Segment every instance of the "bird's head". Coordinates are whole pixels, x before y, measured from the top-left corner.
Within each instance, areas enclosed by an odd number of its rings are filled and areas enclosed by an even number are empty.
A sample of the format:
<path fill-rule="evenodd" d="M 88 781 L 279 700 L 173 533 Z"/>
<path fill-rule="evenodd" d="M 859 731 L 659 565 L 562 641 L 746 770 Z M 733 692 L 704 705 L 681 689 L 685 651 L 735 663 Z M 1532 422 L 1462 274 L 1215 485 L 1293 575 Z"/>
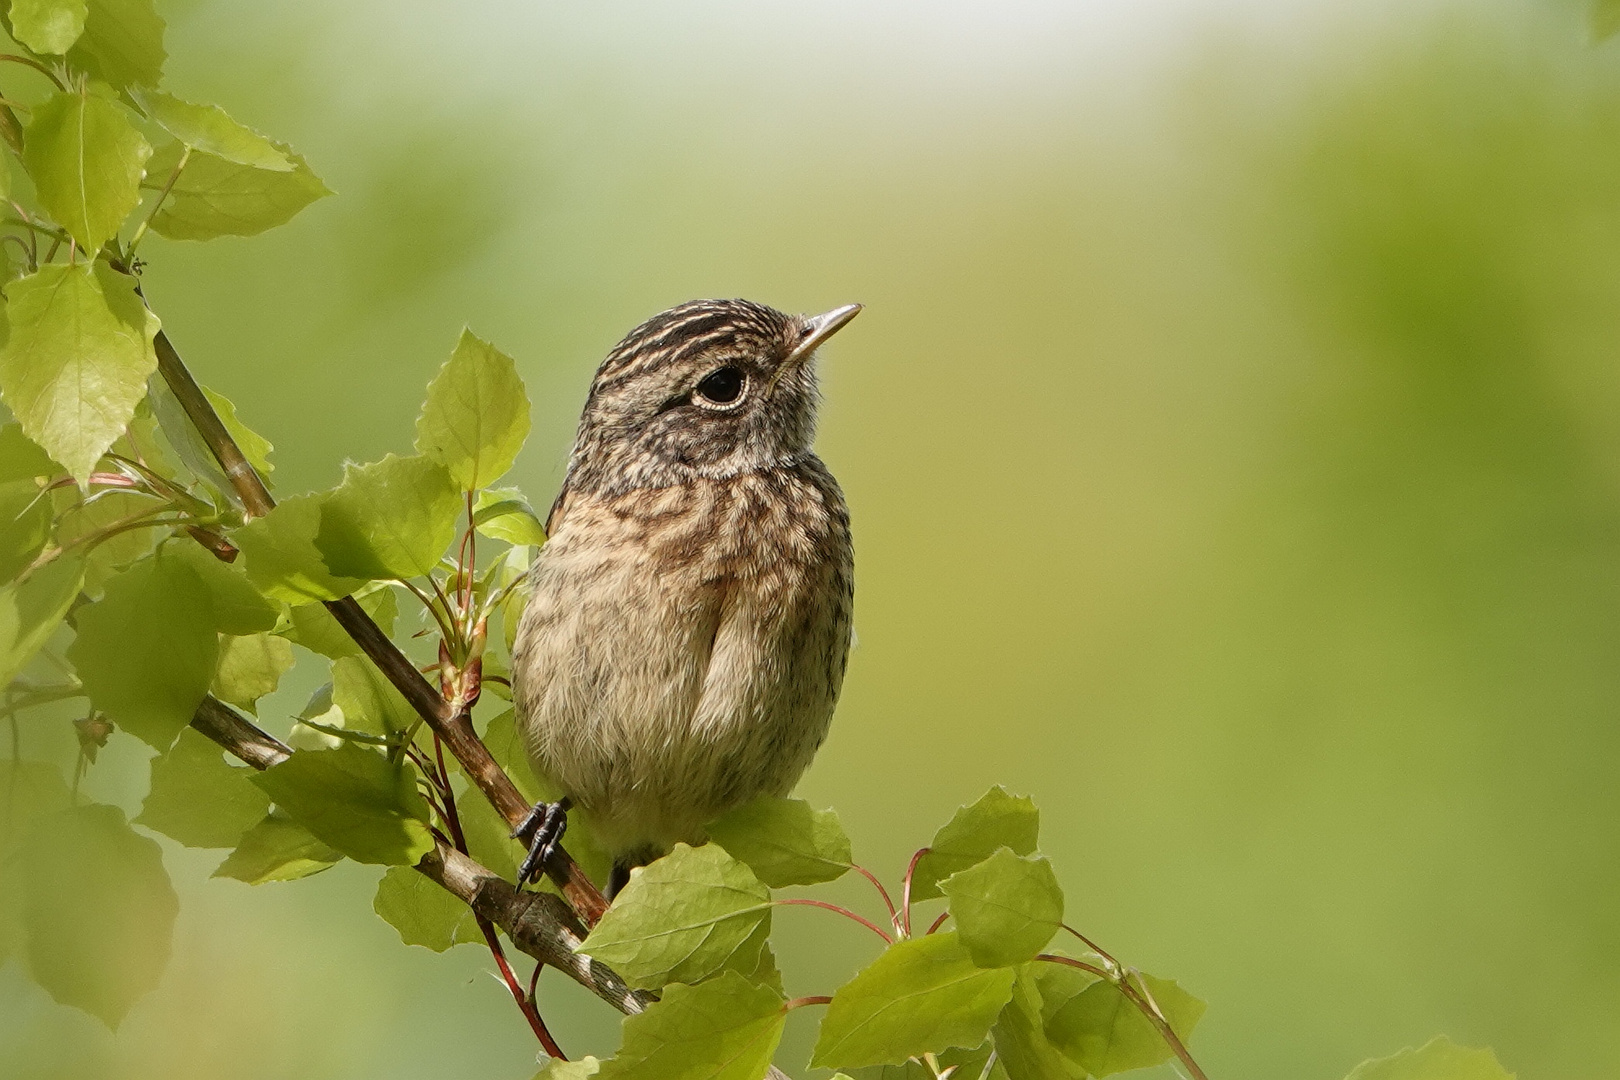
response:
<path fill-rule="evenodd" d="M 569 486 L 577 490 L 612 492 L 673 485 L 698 478 L 721 478 L 792 460 L 807 453 L 813 439 L 818 395 L 814 359 L 815 348 L 860 312 L 860 305 L 847 305 L 817 316 L 792 316 L 746 300 L 696 300 L 668 309 L 630 332 L 605 359 L 594 378 L 570 462 Z"/>

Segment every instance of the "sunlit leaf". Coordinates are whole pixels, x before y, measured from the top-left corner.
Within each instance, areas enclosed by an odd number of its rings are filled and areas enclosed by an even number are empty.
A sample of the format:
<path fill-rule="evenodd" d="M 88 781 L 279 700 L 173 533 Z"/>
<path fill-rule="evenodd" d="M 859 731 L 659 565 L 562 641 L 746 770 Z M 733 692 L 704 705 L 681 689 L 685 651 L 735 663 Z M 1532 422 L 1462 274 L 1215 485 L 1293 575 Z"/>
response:
<path fill-rule="evenodd" d="M 163 751 L 186 726 L 214 679 L 218 649 L 209 593 L 194 569 L 179 558 L 160 555 L 130 568 L 109 582 L 102 599 L 81 609 L 77 617 L 78 634 L 67 652 L 94 704 L 124 729 Z"/>
<path fill-rule="evenodd" d="M 155 10 L 153 0 L 89 0 L 84 33 L 66 58 L 71 65 L 119 89 L 131 86 L 155 86 L 160 82 L 166 54 L 163 45 L 164 23 Z"/>
<path fill-rule="evenodd" d="M 465 329 L 451 357 L 429 384 L 423 410 L 417 421 L 417 452 L 443 464 L 462 491 L 473 491 L 490 485 L 510 468 L 528 433 L 530 407 L 526 391 L 512 359 Z"/>
<path fill-rule="evenodd" d="M 193 151 L 158 213 L 152 219 L 152 230 L 176 240 L 204 240 L 226 235 L 251 236 L 285 223 L 311 203 L 332 193 L 301 158 L 282 143 L 270 144 L 293 164 L 291 171 L 276 171 L 233 162 L 202 150 Z M 184 150 L 179 142 L 159 148 L 148 165 L 148 174 L 164 182 L 172 175 Z"/>
<path fill-rule="evenodd" d="M 220 106 L 193 104 L 158 90 L 146 90 L 135 93 L 135 100 L 152 119 L 180 142 L 235 164 L 279 172 L 292 171 L 293 163 L 269 139 L 234 120 Z"/>
<path fill-rule="evenodd" d="M 85 804 L 35 821 L 17 857 L 18 871 L 25 881 L 21 922 L 26 940 L 25 953 L 32 976 L 56 1001 L 85 1010 L 115 1029 L 134 1003 L 157 985 L 169 958 L 172 929 L 179 903 L 163 867 L 158 843 L 134 833 L 117 807 Z"/>
<path fill-rule="evenodd" d="M 1052 1043 L 1094 1077 L 1100 1078 L 1114 1073 L 1152 1066 L 1171 1059 L 1175 1054 L 1160 1032 L 1113 982 L 1098 981 L 1065 1004 L 1045 1025 L 1045 1032 Z M 1175 982 L 1141 974 L 1140 978 L 1177 1036 L 1185 1042 L 1205 1010 L 1205 1004 L 1184 991 Z"/>
<path fill-rule="evenodd" d="M 347 466 L 342 483 L 324 498 L 316 545 L 333 574 L 372 579 L 407 579 L 429 575 L 455 536 L 462 499 L 444 466 L 428 458 L 390 456 L 366 466 Z"/>
<path fill-rule="evenodd" d="M 160 324 L 135 295 L 133 280 L 96 263 L 94 267 L 53 264 L 5 286 L 9 327 L 0 357 L 0 392 L 29 437 L 84 484 L 97 461 L 130 422 L 157 362 L 151 343 Z"/>
<path fill-rule="evenodd" d="M 0 482 L 0 582 L 13 580 L 39 555 L 50 538 L 52 515 L 50 500 L 43 496 L 37 484 L 30 479 Z"/>
<path fill-rule="evenodd" d="M 274 468 L 268 458 L 274 447 L 269 441 L 241 421 L 237 415 L 234 403 L 229 399 L 207 387 L 202 387 L 204 395 L 213 406 L 226 429 L 246 459 L 263 480 L 267 481 Z"/>
<path fill-rule="evenodd" d="M 976 1049 L 954 1048 L 935 1054 L 941 1070 L 954 1069 L 949 1080 L 981 1080 L 985 1066 L 994 1048 L 989 1042 Z M 877 1065 L 852 1069 L 848 1074 L 840 1073 L 835 1075 L 845 1076 L 847 1080 L 936 1080 L 936 1075 L 932 1068 L 920 1059 L 913 1058 L 897 1065 Z"/>
<path fill-rule="evenodd" d="M 13 35 L 17 41 L 36 53 L 60 55 L 68 51 L 83 31 L 87 13 L 85 0 L 10 0 L 10 19 Z"/>
<path fill-rule="evenodd" d="M 832 810 L 815 811 L 805 801 L 765 797 L 735 809 L 707 828 L 711 839 L 747 865 L 771 888 L 816 884 L 837 879 L 850 869 L 852 856 L 849 840 Z"/>
<path fill-rule="evenodd" d="M 771 894 L 748 867 L 714 844 L 694 848 L 678 843 L 669 855 L 631 873 L 631 879 L 580 948 L 585 953 L 611 966 L 632 986 L 657 988 L 671 982 L 696 982 L 727 968 L 750 971 L 757 967 L 771 917 Z"/>
<path fill-rule="evenodd" d="M 954 933 L 946 932 L 898 942 L 836 992 L 822 1023 L 811 1065 L 842 1068 L 901 1063 L 910 1057 L 951 1048 L 981 1045 L 1012 993 L 1014 970 L 978 968 Z"/>
<path fill-rule="evenodd" d="M 1028 797 L 1014 797 L 998 785 L 975 803 L 959 809 L 950 822 L 940 829 L 929 846 L 929 852 L 918 862 L 913 879 L 913 899 L 927 899 L 940 896 L 939 881 L 988 857 L 1004 845 L 1019 855 L 1027 855 L 1034 851 L 1038 841 L 1039 813 Z"/>
<path fill-rule="evenodd" d="M 0 586 L 0 685 L 9 684 L 40 649 L 61 624 L 83 583 L 84 565 L 78 558 L 63 557 L 45 565 L 23 582 Z"/>
<path fill-rule="evenodd" d="M 1034 959 L 1063 923 L 1064 898 L 1050 863 L 1046 858 L 1020 857 L 1003 847 L 992 856 L 946 879 L 940 886 L 949 899 L 955 927 L 973 959 L 981 967 L 1009 966 Z"/>
<path fill-rule="evenodd" d="M 151 762 L 151 785 L 140 814 L 134 822 L 162 833 L 187 846 L 205 848 L 233 847 L 241 841 L 244 834 L 264 817 L 269 808 L 269 798 L 251 782 L 252 769 L 227 764 L 220 746 L 193 729 L 184 730 L 167 753 Z"/>
<path fill-rule="evenodd" d="M 644 1012 L 628 1017 L 623 1024 L 624 1040 L 616 1057 L 602 1064 L 599 1075 L 604 1080 L 761 1080 L 779 1043 L 785 1021 L 784 1001 L 774 990 L 753 985 L 736 972 L 728 972 L 696 986 L 672 985 Z"/>
<path fill-rule="evenodd" d="M 233 533 L 231 539 L 241 550 L 246 572 L 250 580 L 265 596 L 295 605 L 342 598 L 366 584 L 362 579 L 336 577 L 328 569 L 315 545 L 315 539 L 321 523 L 321 499 L 315 496 L 298 496 L 281 501 L 268 515 L 255 519 Z"/>
<path fill-rule="evenodd" d="M 249 580 L 240 565 L 225 563 L 200 545 L 189 543 L 172 545 L 164 556 L 178 558 L 195 570 L 209 592 L 216 629 L 225 634 L 248 635 L 270 630 L 276 626 L 279 618 L 278 608 L 262 596 Z"/>
<path fill-rule="evenodd" d="M 324 871 L 342 859 L 342 855 L 318 839 L 306 829 L 280 813 L 272 812 L 246 833 L 234 851 L 221 863 L 211 876 L 230 878 L 254 885 L 275 881 L 295 880 Z"/>
<path fill-rule="evenodd" d="M 478 943 L 484 940 L 471 909 L 443 888 L 412 868 L 404 866 L 391 866 L 379 881 L 373 904 L 376 914 L 394 927 L 404 944 L 421 946 L 441 953 L 459 943 Z"/>
<path fill-rule="evenodd" d="M 532 507 L 516 489 L 488 489 L 480 492 L 475 503 L 474 524 L 480 534 L 515 545 L 526 546 L 540 546 L 547 540 L 543 526 Z"/>
<path fill-rule="evenodd" d="M 87 256 L 94 255 L 105 241 L 116 234 L 123 222 L 140 201 L 140 185 L 152 147 L 130 122 L 122 106 L 97 92 L 58 92 L 33 108 L 26 131 L 22 162 L 35 186 L 40 206 L 76 240 Z"/>
<path fill-rule="evenodd" d="M 420 719 L 416 711 L 370 660 L 364 657 L 353 656 L 337 659 L 332 666 L 332 701 L 342 711 L 346 728 L 380 736 L 397 736 L 414 726 Z"/>
<path fill-rule="evenodd" d="M 1513 1076 L 1502 1067 L 1490 1049 L 1472 1049 L 1459 1046 L 1441 1035 L 1418 1049 L 1407 1048 L 1392 1056 L 1365 1062 L 1352 1071 L 1347 1080 L 1513 1080 Z"/>
<path fill-rule="evenodd" d="M 601 1064 L 597 1058 L 588 1056 L 572 1061 L 552 1059 L 531 1080 L 588 1080 L 598 1074 Z"/>
<path fill-rule="evenodd" d="M 997 1019 L 993 1034 L 998 1059 L 1010 1080 L 1085 1080 L 1085 1070 L 1064 1055 L 1048 1038 L 1044 1029 L 1043 1013 L 1054 1004 L 1060 1008 L 1067 1000 L 1047 1001 L 1038 977 L 1041 967 L 1070 972 L 1089 980 L 1067 995 L 1071 997 L 1096 979 L 1074 969 L 1048 964 L 1028 964 L 1019 968 L 1012 997 Z M 1061 993 L 1070 987 L 1053 985 L 1052 990 Z"/>
<path fill-rule="evenodd" d="M 330 750 L 297 751 L 289 758 L 252 778 L 282 810 L 332 848 L 360 862 L 411 866 L 435 846 L 428 828 L 428 805 L 415 786 L 415 770 L 406 764 L 389 762 L 384 756 L 349 743 Z"/>
<path fill-rule="evenodd" d="M 291 643 L 281 637 L 265 633 L 243 636 L 225 636 L 221 639 L 217 670 L 213 684 L 213 693 L 222 700 L 256 714 L 258 699 L 275 691 L 283 675 L 292 668 L 295 662 Z"/>
<path fill-rule="evenodd" d="M 322 603 L 295 605 L 290 610 L 291 627 L 287 635 L 295 643 L 329 658 L 364 655 L 360 648 L 330 613 Z M 356 600 L 386 634 L 392 632 L 398 613 L 397 601 L 391 586 L 379 586 L 367 589 L 363 584 L 354 594 Z"/>

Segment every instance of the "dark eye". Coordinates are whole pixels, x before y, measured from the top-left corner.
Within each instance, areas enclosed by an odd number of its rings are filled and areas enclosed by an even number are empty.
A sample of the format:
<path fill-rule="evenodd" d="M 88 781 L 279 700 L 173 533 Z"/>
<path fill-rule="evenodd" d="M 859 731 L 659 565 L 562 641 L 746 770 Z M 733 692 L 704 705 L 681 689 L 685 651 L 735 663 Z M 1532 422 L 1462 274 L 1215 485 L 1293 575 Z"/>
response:
<path fill-rule="evenodd" d="M 727 366 L 718 369 L 706 376 L 697 384 L 696 391 L 697 396 L 713 404 L 728 404 L 737 400 L 742 391 L 744 383 L 744 375 L 738 368 Z"/>

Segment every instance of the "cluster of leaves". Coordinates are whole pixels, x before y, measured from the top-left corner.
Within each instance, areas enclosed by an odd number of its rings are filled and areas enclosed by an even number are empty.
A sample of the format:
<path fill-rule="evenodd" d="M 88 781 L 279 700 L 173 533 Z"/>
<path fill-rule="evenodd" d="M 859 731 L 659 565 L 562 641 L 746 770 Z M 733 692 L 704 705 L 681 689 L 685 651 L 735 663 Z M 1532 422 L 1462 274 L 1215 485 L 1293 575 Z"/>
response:
<path fill-rule="evenodd" d="M 151 830 L 190 847 L 228 849 L 215 875 L 253 884 L 305 878 L 346 860 L 384 866 L 374 906 L 407 943 L 442 951 L 465 941 L 487 945 L 537 1034 L 542 1027 L 490 924 L 413 868 L 439 844 L 459 849 L 510 882 L 517 853 L 503 819 L 456 773 L 418 711 L 342 629 L 325 604 L 352 596 L 384 632 L 393 633 L 403 603 L 421 608 L 399 637 L 454 711 L 479 712 L 485 745 L 527 798 L 556 795 L 528 768 L 509 707 L 510 651 L 528 567 L 544 529 L 521 492 L 496 487 L 528 435 L 528 397 L 511 358 L 467 332 L 426 392 L 413 454 L 350 467 L 333 490 L 250 506 L 198 414 L 214 419 L 259 479 L 270 477 L 270 443 L 243 425 L 229 400 L 187 382 L 139 288 L 137 249 L 148 231 L 179 240 L 254 234 L 286 220 L 328 191 L 299 155 L 209 107 L 161 91 L 163 25 L 149 0 L 10 0 L 0 18 L 16 49 L 0 56 L 0 193 L 9 209 L 0 246 L 6 329 L 0 357 L 0 587 L 0 672 L 13 752 L 0 762 L 0 962 L 17 961 L 54 999 L 116 1024 L 162 977 L 178 903 Z M 955 816 L 905 870 L 898 902 L 872 873 L 856 865 L 838 818 L 791 799 L 754 802 L 715 824 L 707 845 L 683 846 L 636 874 L 580 948 L 650 996 L 651 1005 L 626 1020 L 622 1049 L 609 1061 L 551 1062 L 543 1078 L 757 1080 L 767 1070 L 791 1010 L 825 1007 L 812 1063 L 860 1080 L 1100 1077 L 1174 1060 L 1201 1077 L 1186 1044 L 1205 1006 L 1172 982 L 1129 968 L 1064 924 L 1064 897 L 1049 862 L 1038 854 L 1035 806 L 998 788 Z M 861 922 L 884 942 L 871 964 L 831 995 L 787 999 L 771 950 L 772 912 L 801 904 Z M 259 771 L 234 765 L 190 723 L 209 696 L 251 714 L 297 664 L 322 665 L 323 683 L 285 733 L 293 751 Z M 136 739 L 154 749 L 149 792 L 136 819 L 80 795 L 78 781 L 110 739 Z M 1351 1080 L 1501 1080 L 1494 1058 L 1442 1042 L 1358 1069 Z M 775 893 L 828 883 L 854 870 L 871 881 L 886 913 L 875 921 L 819 899 Z M 72 773 L 23 753 L 23 722 L 73 722 L 80 756 Z M 569 849 L 600 880 L 607 867 L 589 846 L 589 821 L 575 821 Z M 924 927 L 915 911 L 942 900 L 944 909 Z"/>

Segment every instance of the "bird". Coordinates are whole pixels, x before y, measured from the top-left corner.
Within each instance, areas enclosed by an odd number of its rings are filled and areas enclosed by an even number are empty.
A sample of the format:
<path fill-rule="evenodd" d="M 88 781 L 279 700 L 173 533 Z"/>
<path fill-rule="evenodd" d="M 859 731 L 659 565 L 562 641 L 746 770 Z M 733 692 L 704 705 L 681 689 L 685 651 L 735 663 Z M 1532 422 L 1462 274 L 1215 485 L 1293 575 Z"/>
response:
<path fill-rule="evenodd" d="M 561 488 L 544 524 L 547 536 L 530 572 L 529 595 L 512 648 L 513 699 L 519 732 L 535 770 L 562 789 L 561 799 L 540 803 L 513 835 L 530 843 L 518 884 L 535 876 L 557 846 L 574 806 L 588 814 L 594 839 L 614 858 L 607 896 L 622 890 L 632 868 L 652 862 L 680 842 L 702 844 L 708 824 L 742 803 L 790 793 L 825 739 L 845 675 L 852 633 L 853 551 L 848 510 L 840 486 L 812 448 L 819 402 L 816 349 L 863 309 L 851 303 L 815 316 L 792 315 L 740 298 L 681 303 L 635 327 L 604 359 L 592 380 Z"/>

